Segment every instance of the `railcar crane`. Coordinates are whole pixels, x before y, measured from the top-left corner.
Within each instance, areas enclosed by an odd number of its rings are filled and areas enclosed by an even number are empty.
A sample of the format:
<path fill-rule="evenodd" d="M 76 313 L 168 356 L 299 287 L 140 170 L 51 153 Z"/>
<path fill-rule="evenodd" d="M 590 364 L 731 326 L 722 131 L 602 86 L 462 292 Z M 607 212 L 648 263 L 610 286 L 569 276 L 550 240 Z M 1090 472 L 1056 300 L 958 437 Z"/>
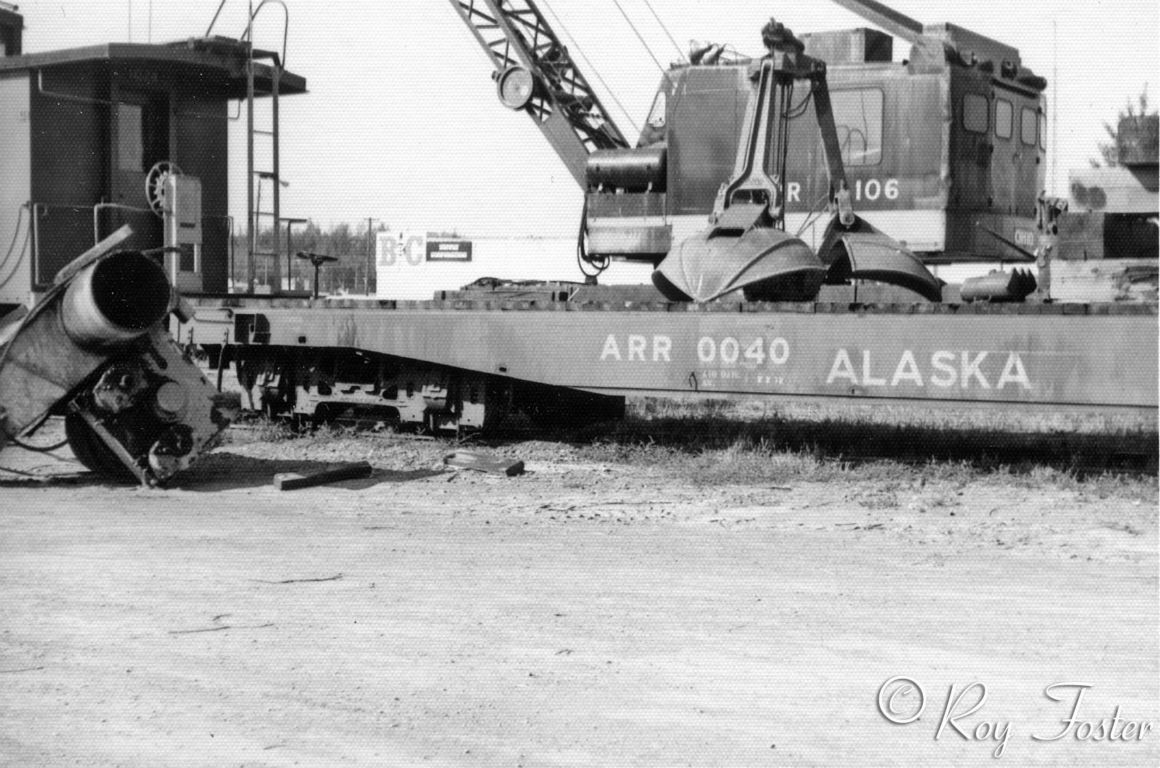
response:
<path fill-rule="evenodd" d="M 805 54 L 827 63 L 834 118 L 852 199 L 866 220 L 887 231 L 925 263 L 1023 261 L 1036 239 L 1036 201 L 1043 184 L 1046 150 L 1044 80 L 1023 66 L 1018 49 L 952 24 L 923 24 L 874 0 L 834 0 L 886 33 L 868 28 L 802 35 Z M 561 134 L 548 120 L 536 119 L 586 194 L 580 254 L 586 263 L 598 269 L 613 258 L 659 264 L 715 215 L 717 191 L 732 176 L 745 132 L 744 117 L 757 96 L 746 56 L 721 56 L 697 51 L 665 72 L 639 143 L 576 141 L 576 129 Z M 552 97 L 552 65 L 563 49 L 533 0 L 450 0 L 495 62 L 503 102 L 540 116 L 532 94 Z M 788 152 L 784 211 L 788 227 L 817 249 L 826 237 L 815 225 L 818 204 L 830 200 L 831 167 L 812 125 L 800 124 Z M 593 119 L 606 139 L 614 125 L 591 95 L 592 110 L 556 110 L 557 122 L 591 130 Z M 894 275 L 876 269 L 877 277 L 846 275 L 914 287 L 914 270 L 908 267 Z M 893 60 L 893 37 L 911 44 L 909 56 L 900 63 Z M 569 78 L 587 83 L 563 50 Z M 817 123 L 806 112 L 802 123 Z"/>
<path fill-rule="evenodd" d="M 577 180 L 588 191 L 584 231 L 592 224 L 593 262 L 613 254 L 654 263 L 654 283 L 671 300 L 705 302 L 743 288 L 748 298 L 811 300 L 832 267 L 834 279 L 869 278 L 904 285 L 931 300 L 940 299 L 940 284 L 911 253 L 853 214 L 822 61 L 804 55 L 804 44 L 781 26 L 766 28 L 770 54 L 757 63 L 753 78 L 741 67 L 734 67 L 729 87 L 746 106 L 746 120 L 740 131 L 741 145 L 730 150 L 736 161 L 735 174 L 714 203 L 711 230 L 674 240 L 668 227 L 647 222 L 651 208 L 665 209 L 667 142 L 663 133 L 639 147 L 630 148 L 533 0 L 451 0 L 493 62 L 501 102 L 531 115 Z M 815 103 L 830 189 L 825 199 L 841 207 L 842 238 L 833 233 L 824 241 L 820 261 L 804 242 L 785 233 L 786 164 L 790 115 L 795 82 L 807 84 L 807 98 Z M 669 132 L 677 144 L 707 130 L 717 131 L 712 114 L 703 114 Z M 853 239 L 857 237 L 864 268 L 854 264 Z M 746 204 L 733 205 L 738 195 L 749 195 Z M 736 141 L 737 132 L 729 132 L 720 139 Z"/>

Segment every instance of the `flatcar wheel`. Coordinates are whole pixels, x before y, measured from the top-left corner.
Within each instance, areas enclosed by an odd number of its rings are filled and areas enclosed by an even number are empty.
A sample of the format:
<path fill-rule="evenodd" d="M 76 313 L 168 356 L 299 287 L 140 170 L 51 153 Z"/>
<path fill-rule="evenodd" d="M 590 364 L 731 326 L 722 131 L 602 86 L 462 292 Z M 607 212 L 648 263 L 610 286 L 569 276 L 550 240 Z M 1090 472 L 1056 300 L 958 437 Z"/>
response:
<path fill-rule="evenodd" d="M 134 483 L 137 479 L 129 469 L 125 467 L 115 455 L 111 453 L 86 421 L 78 414 L 69 412 L 65 418 L 65 432 L 69 445 L 77 459 L 88 469 L 110 480 L 117 482 Z"/>

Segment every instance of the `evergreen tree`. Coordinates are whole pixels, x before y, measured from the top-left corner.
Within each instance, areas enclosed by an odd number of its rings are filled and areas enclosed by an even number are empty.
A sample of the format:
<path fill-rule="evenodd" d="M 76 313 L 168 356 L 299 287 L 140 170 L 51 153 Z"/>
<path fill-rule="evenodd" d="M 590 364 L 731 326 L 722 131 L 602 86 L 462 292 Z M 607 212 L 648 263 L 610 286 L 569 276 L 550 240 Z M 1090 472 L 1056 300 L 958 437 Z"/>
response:
<path fill-rule="evenodd" d="M 1125 109 L 1120 112 L 1115 125 L 1104 122 L 1104 127 L 1111 141 L 1099 143 L 1098 148 L 1101 155 L 1101 160 L 1094 159 L 1090 161 L 1093 168 L 1105 167 L 1114 167 L 1118 165 L 1118 150 L 1117 141 L 1118 129 L 1120 122 L 1127 118 L 1138 120 L 1149 114 L 1148 107 L 1147 83 L 1138 98 L 1138 105 L 1128 102 Z"/>

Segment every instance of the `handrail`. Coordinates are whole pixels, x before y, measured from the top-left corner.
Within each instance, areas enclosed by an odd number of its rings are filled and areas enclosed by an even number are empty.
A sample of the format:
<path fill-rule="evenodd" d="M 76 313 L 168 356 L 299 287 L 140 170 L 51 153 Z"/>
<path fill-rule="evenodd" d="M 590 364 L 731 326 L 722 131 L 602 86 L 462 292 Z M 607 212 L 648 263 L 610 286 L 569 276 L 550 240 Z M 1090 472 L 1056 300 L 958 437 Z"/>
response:
<path fill-rule="evenodd" d="M 101 210 L 110 209 L 124 210 L 145 213 L 153 215 L 153 210 L 116 203 L 101 202 L 93 205 L 94 244 L 98 243 L 101 239 L 99 233 L 99 214 Z"/>
<path fill-rule="evenodd" d="M 0 290 L 9 284 L 17 274 L 28 250 L 29 241 L 31 236 L 31 229 L 32 205 L 30 200 L 19 206 L 17 219 L 12 241 L 5 256 L 0 262 L 0 269 L 5 268 L 15 251 L 15 246 L 20 234 L 20 224 L 24 217 L 24 211 L 28 209 L 30 221 L 24 226 L 24 240 L 20 247 L 19 253 L 7 276 L 0 280 Z"/>
<path fill-rule="evenodd" d="M 39 246 L 40 242 L 39 229 L 39 209 L 42 204 L 35 203 L 31 203 L 32 248 L 33 268 L 33 281 L 34 285 L 44 284 L 39 275 L 40 269 L 40 259 Z"/>
<path fill-rule="evenodd" d="M 205 33 L 204 37 L 209 38 L 212 31 L 227 0 L 221 0 L 221 1 Z"/>
<path fill-rule="evenodd" d="M 241 38 L 242 42 L 249 39 L 252 51 L 252 27 L 254 18 L 267 3 L 273 2 L 281 6 L 284 12 L 284 19 L 283 42 L 281 57 L 279 61 L 279 66 L 285 68 L 288 33 L 288 8 L 282 0 L 262 0 L 257 7 L 252 9 L 249 16 L 246 29 Z M 204 37 L 209 37 L 227 1 L 221 0 L 205 33 Z"/>
<path fill-rule="evenodd" d="M 248 21 L 247 27 L 241 39 L 244 41 L 249 40 L 251 52 L 253 49 L 253 22 L 263 7 L 271 3 L 278 5 L 283 9 L 284 15 L 283 43 L 281 57 L 275 63 L 277 67 L 283 69 L 285 68 L 288 35 L 288 8 L 283 0 L 262 0 L 252 12 Z"/>

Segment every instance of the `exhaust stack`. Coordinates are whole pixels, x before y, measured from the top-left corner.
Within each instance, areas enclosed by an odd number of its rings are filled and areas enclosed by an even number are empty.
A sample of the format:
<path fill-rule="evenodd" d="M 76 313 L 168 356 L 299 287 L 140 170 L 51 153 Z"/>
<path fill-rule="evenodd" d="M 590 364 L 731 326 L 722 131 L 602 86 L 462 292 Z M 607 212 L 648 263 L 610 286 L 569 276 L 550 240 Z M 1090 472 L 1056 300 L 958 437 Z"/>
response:
<path fill-rule="evenodd" d="M 97 347 L 129 341 L 142 335 L 166 316 L 170 307 L 171 289 L 162 267 L 139 252 L 118 252 L 85 268 L 68 285 L 61 306 L 61 318 L 64 329 L 71 340 L 82 347 Z"/>

